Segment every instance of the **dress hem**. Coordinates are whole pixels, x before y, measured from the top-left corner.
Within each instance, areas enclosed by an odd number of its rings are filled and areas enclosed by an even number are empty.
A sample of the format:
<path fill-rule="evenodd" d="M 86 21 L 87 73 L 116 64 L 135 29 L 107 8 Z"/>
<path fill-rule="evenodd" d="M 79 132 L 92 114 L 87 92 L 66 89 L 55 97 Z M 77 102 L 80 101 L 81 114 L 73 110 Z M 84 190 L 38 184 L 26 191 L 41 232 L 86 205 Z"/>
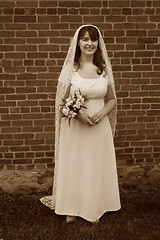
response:
<path fill-rule="evenodd" d="M 78 214 L 79 215 L 72 213 L 68 214 L 70 213 L 58 213 L 55 209 L 55 213 L 58 215 L 60 215 L 73 216 L 80 217 L 90 222 L 96 221 L 100 219 L 104 214 L 108 212 L 112 212 L 119 211 L 121 209 L 121 205 L 120 207 L 113 210 L 113 209 L 111 210 L 107 210 L 103 211 L 103 212 L 98 218 L 94 219 L 90 219 L 86 217 L 82 216 L 84 215 Z"/>

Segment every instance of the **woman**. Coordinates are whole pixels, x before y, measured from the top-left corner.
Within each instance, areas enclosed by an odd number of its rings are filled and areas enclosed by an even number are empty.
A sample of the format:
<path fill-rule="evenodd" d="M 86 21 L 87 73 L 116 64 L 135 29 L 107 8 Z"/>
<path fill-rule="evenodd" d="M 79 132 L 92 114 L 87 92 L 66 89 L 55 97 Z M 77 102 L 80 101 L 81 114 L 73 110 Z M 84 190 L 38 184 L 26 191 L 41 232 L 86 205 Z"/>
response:
<path fill-rule="evenodd" d="M 44 197 L 41 200 L 42 203 L 54 210 L 56 214 L 63 215 L 67 215 L 66 221 L 71 222 L 75 220 L 77 216 L 81 217 L 91 222 L 98 222 L 101 216 L 108 211 L 116 211 L 120 209 L 120 201 L 117 174 L 115 154 L 113 139 L 116 121 L 116 98 L 114 85 L 114 81 L 110 64 L 103 39 L 98 28 L 92 25 L 82 25 L 76 32 L 73 38 L 66 58 L 59 78 L 56 97 L 56 123 L 55 146 L 55 165 L 53 191 L 53 195 Z M 68 97 L 69 93 L 71 94 L 80 89 L 82 96 L 86 97 L 85 104 L 86 108 L 81 109 L 76 116 L 71 121 L 69 125 L 67 120 L 61 117 L 60 108 L 63 99 Z"/>

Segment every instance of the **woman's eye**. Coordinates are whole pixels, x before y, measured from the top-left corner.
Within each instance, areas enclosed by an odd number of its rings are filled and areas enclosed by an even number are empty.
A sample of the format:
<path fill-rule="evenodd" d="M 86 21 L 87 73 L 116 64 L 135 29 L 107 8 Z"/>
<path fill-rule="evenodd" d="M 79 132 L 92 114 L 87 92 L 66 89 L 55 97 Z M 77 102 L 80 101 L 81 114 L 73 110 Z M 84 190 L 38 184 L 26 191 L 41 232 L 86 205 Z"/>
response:
<path fill-rule="evenodd" d="M 89 39 L 87 38 L 82 38 L 82 40 L 87 42 Z"/>

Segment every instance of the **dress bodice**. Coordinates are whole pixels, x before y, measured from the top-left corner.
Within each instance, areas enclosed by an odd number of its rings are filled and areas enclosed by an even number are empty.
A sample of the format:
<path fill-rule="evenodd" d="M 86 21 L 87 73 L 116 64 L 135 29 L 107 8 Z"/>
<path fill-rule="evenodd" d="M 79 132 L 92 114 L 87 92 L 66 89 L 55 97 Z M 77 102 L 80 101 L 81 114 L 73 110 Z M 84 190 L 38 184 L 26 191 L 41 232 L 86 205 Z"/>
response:
<path fill-rule="evenodd" d="M 74 71 L 72 76 L 71 83 L 71 92 L 72 94 L 75 90 L 80 89 L 83 96 L 85 96 L 89 99 L 93 99 L 104 98 L 104 97 L 106 94 L 107 90 L 107 86 L 109 82 L 109 79 L 107 75 L 106 76 L 100 75 L 98 78 L 94 79 L 90 79 L 82 78 L 79 74 L 78 72 Z"/>

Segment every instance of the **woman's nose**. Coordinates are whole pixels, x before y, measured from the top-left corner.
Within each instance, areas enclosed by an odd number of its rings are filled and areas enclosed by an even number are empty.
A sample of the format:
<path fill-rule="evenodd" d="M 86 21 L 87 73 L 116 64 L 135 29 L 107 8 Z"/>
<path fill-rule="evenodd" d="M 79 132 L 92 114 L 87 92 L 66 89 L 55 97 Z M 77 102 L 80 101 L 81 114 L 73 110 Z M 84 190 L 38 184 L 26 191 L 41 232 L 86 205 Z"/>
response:
<path fill-rule="evenodd" d="M 89 46 L 90 45 L 92 45 L 92 40 L 90 38 L 88 41 Z"/>

